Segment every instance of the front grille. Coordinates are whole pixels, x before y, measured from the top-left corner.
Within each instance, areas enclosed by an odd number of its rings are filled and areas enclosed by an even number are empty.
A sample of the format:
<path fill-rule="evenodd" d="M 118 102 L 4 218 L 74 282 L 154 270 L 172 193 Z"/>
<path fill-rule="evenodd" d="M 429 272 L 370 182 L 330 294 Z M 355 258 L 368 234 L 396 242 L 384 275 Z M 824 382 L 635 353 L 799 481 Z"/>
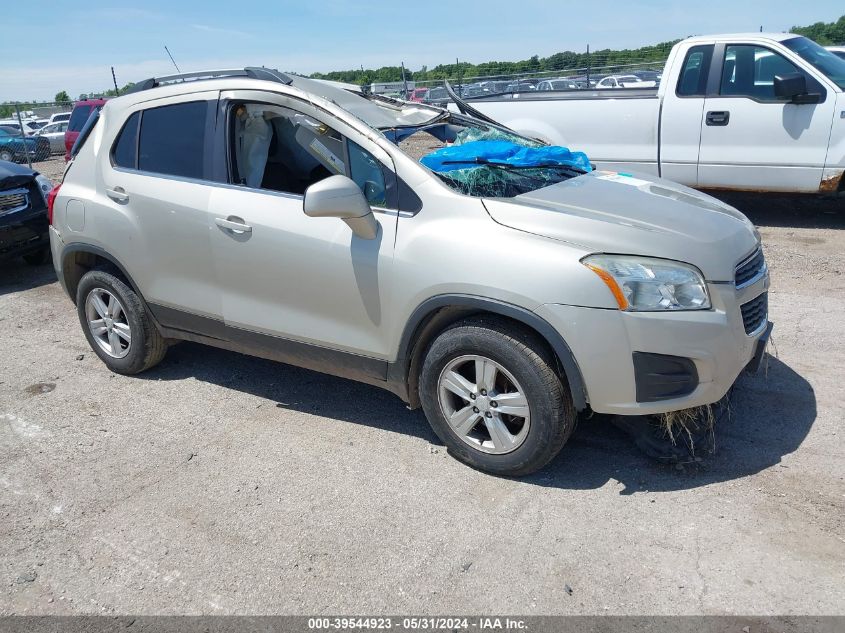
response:
<path fill-rule="evenodd" d="M 0 215 L 3 215 L 25 209 L 28 205 L 28 195 L 25 189 L 17 189 L 4 192 L 0 192 Z"/>
<path fill-rule="evenodd" d="M 759 249 L 749 258 L 745 260 L 736 267 L 735 274 L 735 284 L 738 289 L 747 286 L 753 280 L 764 272 L 766 267 L 765 261 L 762 249 Z"/>
<path fill-rule="evenodd" d="M 763 293 L 754 299 L 742 305 L 741 310 L 744 327 L 746 334 L 751 334 L 758 330 L 767 320 L 767 293 Z"/>

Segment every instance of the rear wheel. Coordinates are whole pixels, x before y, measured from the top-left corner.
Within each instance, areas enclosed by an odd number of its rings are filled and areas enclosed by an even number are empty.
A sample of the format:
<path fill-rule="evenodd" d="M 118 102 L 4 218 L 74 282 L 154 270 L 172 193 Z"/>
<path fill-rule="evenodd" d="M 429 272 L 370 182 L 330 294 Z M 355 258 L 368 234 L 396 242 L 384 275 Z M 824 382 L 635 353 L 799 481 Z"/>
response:
<path fill-rule="evenodd" d="M 105 270 L 92 270 L 85 274 L 80 281 L 77 291 L 77 309 L 81 325 L 88 341 L 94 351 L 112 371 L 122 374 L 136 374 L 152 367 L 161 361 L 167 351 L 167 344 L 151 320 L 137 294 L 124 281 Z"/>
<path fill-rule="evenodd" d="M 458 323 L 445 331 L 431 344 L 424 360 L 419 387 L 422 406 L 434 431 L 458 459 L 474 467 L 496 474 L 514 476 L 529 474 L 545 466 L 562 448 L 575 426 L 576 416 L 567 385 L 554 371 L 555 359 L 538 336 L 497 318 L 478 317 Z"/>
<path fill-rule="evenodd" d="M 5 149 L 0 149 L 0 160 L 11 162 L 13 162 L 15 156 L 13 151 L 3 148 Z"/>

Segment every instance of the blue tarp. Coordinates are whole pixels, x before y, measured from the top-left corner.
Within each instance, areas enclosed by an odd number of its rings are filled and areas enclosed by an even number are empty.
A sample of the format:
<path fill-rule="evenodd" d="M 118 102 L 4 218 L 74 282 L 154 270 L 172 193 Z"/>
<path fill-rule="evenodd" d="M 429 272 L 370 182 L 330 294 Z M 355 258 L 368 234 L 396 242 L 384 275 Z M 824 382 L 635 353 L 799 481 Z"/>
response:
<path fill-rule="evenodd" d="M 464 170 L 476 166 L 483 167 L 484 163 L 503 164 L 525 167 L 548 165 L 567 165 L 589 172 L 591 168 L 588 157 L 583 152 L 571 152 L 568 148 L 557 146 L 528 147 L 504 140 L 480 140 L 443 148 L 421 158 L 420 162 L 434 171 L 442 173 L 457 170 Z"/>

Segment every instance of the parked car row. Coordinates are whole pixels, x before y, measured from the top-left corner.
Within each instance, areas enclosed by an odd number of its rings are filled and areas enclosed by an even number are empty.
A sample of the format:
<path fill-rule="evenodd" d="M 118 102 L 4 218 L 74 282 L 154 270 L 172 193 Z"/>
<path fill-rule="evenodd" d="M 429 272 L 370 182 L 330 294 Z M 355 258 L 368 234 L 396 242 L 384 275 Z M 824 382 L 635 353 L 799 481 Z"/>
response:
<path fill-rule="evenodd" d="M 655 88 L 659 86 L 662 73 L 651 70 L 637 70 L 625 75 L 608 75 L 598 74 L 544 78 L 522 78 L 511 80 L 490 80 L 464 84 L 452 85 L 458 95 L 466 100 L 505 94 L 600 89 L 643 88 Z M 429 88 L 416 88 L 408 94 L 407 100 L 439 106 L 447 105 L 451 100 L 444 87 L 437 86 Z"/>
<path fill-rule="evenodd" d="M 22 118 L 19 120 L 16 118 L 8 118 L 6 119 L 0 120 L 0 126 L 13 126 L 18 128 L 19 133 L 22 129 L 24 136 L 31 136 L 37 133 L 39 129 L 48 123 L 47 119 L 26 118 Z"/>
<path fill-rule="evenodd" d="M 54 113 L 49 119 L 37 119 L 31 116 L 25 118 L 0 120 L 0 160 L 15 162 L 38 161 L 45 160 L 54 154 L 65 154 L 65 159 L 69 159 L 70 151 L 85 123 L 93 110 L 99 110 L 107 100 L 98 98 L 81 100 L 75 103 L 71 112 Z"/>

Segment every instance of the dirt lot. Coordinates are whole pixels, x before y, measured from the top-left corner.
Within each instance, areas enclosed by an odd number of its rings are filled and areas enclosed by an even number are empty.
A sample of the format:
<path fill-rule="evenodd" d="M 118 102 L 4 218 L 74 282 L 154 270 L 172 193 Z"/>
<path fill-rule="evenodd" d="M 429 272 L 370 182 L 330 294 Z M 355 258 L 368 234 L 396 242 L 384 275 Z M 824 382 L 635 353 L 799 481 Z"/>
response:
<path fill-rule="evenodd" d="M 379 389 L 188 343 L 172 348 L 162 365 L 140 377 L 112 375 L 88 348 L 71 305 L 48 266 L 34 269 L 14 261 L 0 268 L 0 614 L 151 613 L 239 613 L 798 614 L 845 614 L 845 456 L 842 401 L 845 360 L 845 205 L 737 196 L 733 200 L 760 225 L 773 278 L 770 301 L 776 354 L 763 374 L 741 378 L 732 396 L 732 414 L 716 426 L 716 454 L 682 470 L 646 459 L 605 417 L 583 421 L 563 453 L 545 471 L 523 480 L 500 479 L 474 471 L 449 458 L 418 411 L 408 412 L 398 399 Z"/>

